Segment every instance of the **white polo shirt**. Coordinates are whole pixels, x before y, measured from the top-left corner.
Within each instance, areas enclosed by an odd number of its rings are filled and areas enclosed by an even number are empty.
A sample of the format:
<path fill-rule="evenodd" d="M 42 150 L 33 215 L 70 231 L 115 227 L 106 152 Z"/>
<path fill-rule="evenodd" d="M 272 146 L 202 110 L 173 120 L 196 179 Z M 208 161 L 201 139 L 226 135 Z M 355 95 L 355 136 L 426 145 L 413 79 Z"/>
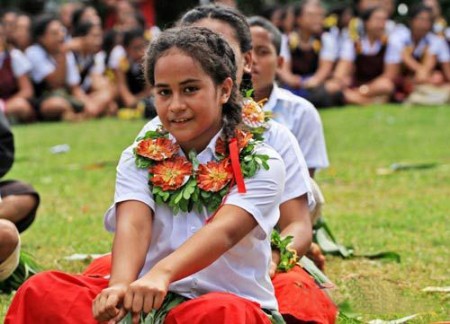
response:
<path fill-rule="evenodd" d="M 53 73 L 56 67 L 56 63 L 52 56 L 48 54 L 42 46 L 38 44 L 35 44 L 27 48 L 26 55 L 32 66 L 31 72 L 30 72 L 32 81 L 36 83 L 42 82 L 49 74 Z M 75 57 L 71 51 L 66 54 L 66 75 L 65 80 L 67 86 L 72 86 L 79 85 L 80 81 L 80 77 L 78 69 L 76 65 Z"/>
<path fill-rule="evenodd" d="M 194 298 L 210 292 L 229 292 L 259 303 L 262 308 L 273 309 L 278 308 L 268 270 L 271 258 L 270 235 L 279 218 L 279 204 L 284 187 L 285 170 L 283 161 L 277 153 L 267 145 L 263 144 L 256 148 L 258 154 L 269 154 L 269 170 L 260 169 L 252 178 L 245 179 L 247 193 L 243 194 L 238 193 L 236 186 L 231 190 L 224 204 L 235 205 L 249 212 L 254 218 L 258 225 L 246 236 L 211 265 L 196 273 L 169 285 L 169 290 L 189 298 Z M 114 203 L 105 215 L 105 227 L 110 231 L 114 231 L 116 227 L 116 204 L 123 201 L 132 200 L 141 201 L 150 207 L 154 212 L 151 241 L 144 266 L 140 273 L 140 277 L 147 273 L 156 263 L 173 252 L 197 231 L 202 228 L 210 215 L 205 209 L 201 212 L 193 211 L 188 213 L 182 212 L 176 215 L 165 205 L 157 205 L 149 188 L 147 170 L 137 168 L 132 150 L 136 143 L 124 151 L 118 165 Z M 214 158 L 215 144 L 220 132 L 198 156 L 200 163 L 206 163 Z M 144 132 L 156 128 L 150 121 L 144 128 Z"/>
<path fill-rule="evenodd" d="M 16 49 L 12 49 L 9 53 L 9 54 L 11 58 L 11 65 L 12 71 L 15 77 L 17 78 L 23 75 L 28 73 L 31 69 L 31 65 L 27 58 L 20 50 Z M 4 61 L 6 57 L 6 52 L 0 52 L 0 69 L 3 65 Z"/>
<path fill-rule="evenodd" d="M 329 164 L 326 147 L 322 123 L 320 116 L 316 108 L 307 100 L 301 97 L 297 96 L 286 90 L 281 88 L 279 88 L 275 83 L 268 101 L 265 105 L 264 109 L 273 113 L 273 118 L 280 123 L 284 125 L 291 131 L 299 145 L 302 152 L 308 168 L 320 169 L 327 168 Z M 268 143 L 272 145 L 273 140 Z M 277 145 L 283 145 L 282 143 Z"/>

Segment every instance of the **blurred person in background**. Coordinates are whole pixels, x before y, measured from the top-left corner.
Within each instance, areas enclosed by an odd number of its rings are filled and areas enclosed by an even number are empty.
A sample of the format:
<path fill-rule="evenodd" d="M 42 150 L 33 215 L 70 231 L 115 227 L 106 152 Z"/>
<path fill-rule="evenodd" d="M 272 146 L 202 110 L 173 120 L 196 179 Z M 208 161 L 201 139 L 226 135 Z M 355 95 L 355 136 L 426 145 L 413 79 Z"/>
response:
<path fill-rule="evenodd" d="M 13 44 L 13 36 L 16 26 L 16 22 L 19 11 L 16 9 L 7 9 L 2 12 L 1 16 L 1 20 L 0 20 L 3 26 L 4 30 L 4 34 L 6 38 L 6 42 L 9 46 Z"/>
<path fill-rule="evenodd" d="M 27 47 L 31 45 L 32 41 L 31 36 L 31 26 L 32 22 L 30 16 L 24 13 L 19 13 L 16 20 L 16 26 L 13 35 L 13 41 L 14 47 L 18 49 L 23 52 L 25 51 Z"/>
<path fill-rule="evenodd" d="M 33 38 L 34 44 L 26 50 L 26 55 L 31 63 L 32 67 L 30 75 L 33 82 L 38 100 L 36 107 L 40 118 L 47 120 L 78 120 L 87 118 L 94 115 L 96 110 L 89 98 L 80 86 L 80 77 L 74 56 L 65 43 L 65 29 L 60 20 L 53 16 L 45 15 L 38 17 L 33 25 Z"/>
<path fill-rule="evenodd" d="M 67 42 L 67 48 L 73 52 L 80 76 L 80 84 L 82 89 L 87 95 L 89 99 L 92 103 L 92 107 L 96 109 L 90 112 L 95 117 L 99 117 L 105 115 L 112 115 L 117 111 L 117 106 L 114 101 L 112 86 L 105 75 L 105 69 L 104 54 L 101 52 L 103 40 L 103 32 L 100 25 L 89 21 L 79 23 L 75 28 L 72 39 Z"/>
<path fill-rule="evenodd" d="M 397 43 L 393 42 L 386 33 L 386 24 L 388 17 L 388 13 L 383 7 L 372 7 L 361 14 L 360 17 L 363 24 L 363 28 L 362 35 L 357 39 L 347 38 L 342 47 L 340 55 L 340 59 L 336 67 L 333 78 L 330 83 L 335 82 L 343 92 L 345 103 L 362 105 L 377 102 L 388 102 L 395 89 L 395 81 L 398 75 L 401 61 L 401 46 Z"/>
<path fill-rule="evenodd" d="M 29 122 L 35 119 L 35 112 L 30 101 L 33 96 L 33 87 L 27 73 L 31 70 L 31 64 L 25 56 L 20 50 L 13 48 L 7 44 L 5 30 L 2 23 L 0 23 L 0 108 L 0 112 L 5 114 L 11 120 L 22 122 Z"/>
<path fill-rule="evenodd" d="M 330 77 L 337 57 L 337 45 L 332 35 L 328 32 L 324 32 L 323 27 L 325 12 L 320 3 L 314 0 L 306 0 L 296 4 L 295 9 L 294 8 L 296 29 L 289 36 L 289 41 L 290 57 L 278 72 L 278 77 L 283 87 L 290 90 L 290 91 L 307 99 L 317 106 L 322 106 L 321 98 L 323 93 L 322 89 L 326 80 Z M 317 95 L 319 90 L 321 95 Z"/>

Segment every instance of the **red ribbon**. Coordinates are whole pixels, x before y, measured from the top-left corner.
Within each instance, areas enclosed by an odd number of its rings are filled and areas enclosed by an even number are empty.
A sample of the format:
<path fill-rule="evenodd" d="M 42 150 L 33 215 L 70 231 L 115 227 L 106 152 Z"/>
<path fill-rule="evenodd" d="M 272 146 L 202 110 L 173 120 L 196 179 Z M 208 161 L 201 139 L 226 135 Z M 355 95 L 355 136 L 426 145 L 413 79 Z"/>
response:
<path fill-rule="evenodd" d="M 246 189 L 243 175 L 241 170 L 239 158 L 239 151 L 236 138 L 231 139 L 231 140 L 229 144 L 229 148 L 231 163 L 233 171 L 234 178 L 238 188 L 238 192 L 241 193 L 246 193 Z"/>

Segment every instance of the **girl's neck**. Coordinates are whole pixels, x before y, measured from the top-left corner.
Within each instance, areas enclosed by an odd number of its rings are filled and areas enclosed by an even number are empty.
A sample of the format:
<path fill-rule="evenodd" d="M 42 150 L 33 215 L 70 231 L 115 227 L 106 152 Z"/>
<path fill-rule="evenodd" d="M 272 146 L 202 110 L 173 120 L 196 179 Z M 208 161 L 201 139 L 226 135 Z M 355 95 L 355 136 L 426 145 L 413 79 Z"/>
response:
<path fill-rule="evenodd" d="M 367 34 L 367 38 L 370 44 L 372 45 L 377 41 L 381 39 L 382 38 L 377 36 L 379 35 L 368 33 Z"/>
<path fill-rule="evenodd" d="M 273 83 L 269 84 L 271 85 L 267 85 L 267 86 L 254 91 L 255 102 L 256 100 L 257 102 L 264 99 L 268 99 L 270 96 L 273 90 Z"/>
<path fill-rule="evenodd" d="M 303 30 L 305 29 L 300 29 L 299 35 L 300 37 L 300 41 L 306 43 L 308 43 L 310 40 L 312 34 L 310 32 Z"/>

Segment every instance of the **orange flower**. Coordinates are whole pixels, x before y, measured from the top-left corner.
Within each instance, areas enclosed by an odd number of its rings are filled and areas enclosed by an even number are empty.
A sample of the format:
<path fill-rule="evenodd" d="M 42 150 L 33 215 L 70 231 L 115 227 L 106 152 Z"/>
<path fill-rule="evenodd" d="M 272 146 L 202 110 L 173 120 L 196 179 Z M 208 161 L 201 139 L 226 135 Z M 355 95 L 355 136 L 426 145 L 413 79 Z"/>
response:
<path fill-rule="evenodd" d="M 161 189 L 165 191 L 170 190 L 176 190 L 186 183 L 189 177 L 192 173 L 192 165 L 186 158 L 182 157 L 175 157 L 175 158 L 162 161 L 149 169 L 153 176 L 150 181 L 156 186 L 161 187 Z"/>
<path fill-rule="evenodd" d="M 229 159 L 224 159 L 218 162 L 210 161 L 206 165 L 202 164 L 199 165 L 197 177 L 198 187 L 204 191 L 217 192 L 224 188 L 233 178 L 232 172 L 232 168 Z"/>
<path fill-rule="evenodd" d="M 243 131 L 236 128 L 235 132 L 235 136 L 237 140 L 238 144 L 239 152 L 245 147 L 249 144 L 248 143 L 253 137 L 252 133 Z M 216 153 L 225 156 L 227 151 L 225 145 L 225 143 L 222 138 L 218 138 L 215 149 Z"/>
<path fill-rule="evenodd" d="M 251 98 L 244 98 L 244 102 L 242 109 L 242 119 L 245 124 L 250 127 L 259 127 L 264 125 L 265 119 L 265 115 L 263 110 L 260 104 L 256 102 Z"/>
<path fill-rule="evenodd" d="M 159 138 L 155 139 L 146 139 L 139 142 L 136 148 L 136 153 L 141 156 L 157 161 L 161 161 L 165 159 L 171 158 L 174 154 L 178 152 L 179 146 L 173 143 L 170 139 L 164 138 Z"/>

